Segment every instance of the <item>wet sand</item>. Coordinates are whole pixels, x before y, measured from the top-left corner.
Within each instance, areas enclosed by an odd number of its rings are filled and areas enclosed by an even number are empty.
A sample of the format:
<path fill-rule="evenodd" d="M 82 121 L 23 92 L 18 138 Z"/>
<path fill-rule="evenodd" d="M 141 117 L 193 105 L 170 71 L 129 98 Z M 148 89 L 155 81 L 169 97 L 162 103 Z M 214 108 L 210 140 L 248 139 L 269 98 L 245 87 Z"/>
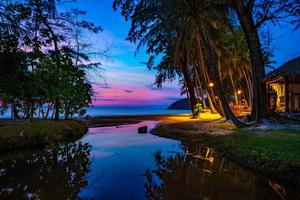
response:
<path fill-rule="evenodd" d="M 204 113 L 200 118 L 196 119 L 192 119 L 190 114 L 178 114 L 156 115 L 145 115 L 123 116 L 100 117 L 84 121 L 88 127 L 120 126 L 118 125 L 132 124 L 137 123 L 148 120 L 161 122 L 152 131 L 152 133 L 160 136 L 164 136 L 171 137 L 169 136 L 177 137 L 178 140 L 181 137 L 188 138 L 193 137 L 197 137 L 201 134 L 222 135 L 228 134 L 232 133 L 233 125 L 229 124 L 217 114 L 212 114 Z"/>
<path fill-rule="evenodd" d="M 89 127 L 99 127 L 110 126 L 114 126 L 137 123 L 148 120 L 155 121 L 159 121 L 162 123 L 167 123 L 183 121 L 187 121 L 191 120 L 191 116 L 188 114 L 163 114 L 161 115 L 127 115 L 121 116 L 101 117 L 96 117 L 89 120 L 84 120 L 85 124 Z"/>

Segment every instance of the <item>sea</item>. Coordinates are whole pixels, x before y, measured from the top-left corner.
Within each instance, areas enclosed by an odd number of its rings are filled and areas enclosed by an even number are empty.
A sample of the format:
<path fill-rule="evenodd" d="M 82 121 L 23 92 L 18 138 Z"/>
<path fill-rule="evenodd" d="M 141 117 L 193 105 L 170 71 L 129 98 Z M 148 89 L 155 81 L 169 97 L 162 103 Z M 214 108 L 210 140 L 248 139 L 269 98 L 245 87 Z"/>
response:
<path fill-rule="evenodd" d="M 190 113 L 190 110 L 168 110 L 168 105 L 142 105 L 144 106 L 138 105 L 131 105 L 121 106 L 117 105 L 119 106 L 93 106 L 86 108 L 87 112 L 86 115 L 88 115 L 92 117 L 101 117 L 114 116 L 135 115 L 142 115 L 161 114 L 183 114 Z M 4 119 L 5 118 L 10 118 L 11 116 L 11 112 L 9 108 L 3 115 L 0 115 L 0 118 Z"/>

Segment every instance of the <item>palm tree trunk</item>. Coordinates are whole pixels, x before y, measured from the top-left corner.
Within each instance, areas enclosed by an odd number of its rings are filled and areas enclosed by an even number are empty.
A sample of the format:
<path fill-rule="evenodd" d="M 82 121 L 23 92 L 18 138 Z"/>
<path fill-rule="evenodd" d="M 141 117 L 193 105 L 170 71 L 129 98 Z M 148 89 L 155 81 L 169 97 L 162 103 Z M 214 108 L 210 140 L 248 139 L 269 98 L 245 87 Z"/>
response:
<path fill-rule="evenodd" d="M 202 103 L 203 109 L 207 109 L 207 107 L 205 99 L 203 93 L 204 95 L 203 90 L 203 89 L 200 79 L 196 65 L 194 68 L 195 78 L 195 82 L 197 86 L 198 84 L 199 92 L 199 97 L 201 97 L 202 101 Z"/>
<path fill-rule="evenodd" d="M 195 93 L 194 87 L 192 83 L 192 81 L 189 74 L 189 66 L 188 62 L 184 62 L 182 68 L 182 72 L 186 85 L 189 96 L 189 100 L 191 105 L 191 110 L 193 114 L 193 117 L 197 116 L 196 115 L 195 110 L 197 102 L 197 99 Z"/>
<path fill-rule="evenodd" d="M 249 106 L 252 107 L 252 95 L 253 97 L 252 92 L 252 82 L 249 77 L 250 76 L 247 76 L 246 72 L 243 66 L 242 69 L 243 75 L 246 81 L 248 93 L 248 98 Z"/>
<path fill-rule="evenodd" d="M 208 52 L 207 52 L 211 61 L 211 65 L 213 77 L 216 84 L 217 88 L 218 95 L 221 101 L 222 106 L 224 111 L 224 113 L 227 119 L 229 119 L 239 128 L 248 126 L 253 124 L 249 123 L 250 124 L 241 121 L 235 116 L 230 108 L 230 107 L 226 98 L 226 95 L 224 90 L 223 85 L 221 81 L 221 77 L 219 75 L 217 67 L 217 61 L 215 51 L 214 51 L 212 43 L 208 34 L 207 30 L 203 24 L 204 23 L 201 23 L 202 31 L 203 32 L 206 43 L 206 45 Z"/>
<path fill-rule="evenodd" d="M 220 79 L 222 80 L 222 74 L 221 59 L 221 55 L 219 47 L 216 51 L 217 59 L 217 67 Z"/>
<path fill-rule="evenodd" d="M 244 1 L 238 0 L 232 0 L 233 5 L 239 19 L 242 28 L 245 35 L 246 41 L 249 49 L 252 68 L 253 80 L 253 101 L 251 117 L 256 121 L 254 122 L 259 123 L 261 119 L 267 117 L 268 112 L 267 107 L 267 100 L 266 89 L 265 84 L 263 80 L 265 76 L 263 57 L 261 51 L 261 46 L 260 41 L 258 36 L 258 32 L 253 20 L 252 15 L 252 7 L 246 6 L 244 5 Z"/>
<path fill-rule="evenodd" d="M 234 82 L 232 74 L 232 70 L 233 69 L 229 68 L 229 75 L 231 82 L 233 90 L 234 98 L 235 96 L 235 102 L 237 106 L 239 104 L 238 99 L 238 98 L 235 85 Z"/>
<path fill-rule="evenodd" d="M 198 63 L 200 64 L 202 71 L 204 81 L 206 86 L 207 96 L 209 101 L 210 107 L 212 113 L 217 113 L 216 106 L 215 108 L 216 103 L 214 98 L 216 98 L 210 94 L 208 85 L 210 81 L 209 78 L 207 70 L 205 66 L 204 58 L 203 57 L 203 53 L 201 47 L 200 39 L 198 38 L 197 52 L 198 56 L 197 55 Z M 222 115 L 222 111 L 221 113 L 218 109 L 218 113 L 221 115 Z"/>

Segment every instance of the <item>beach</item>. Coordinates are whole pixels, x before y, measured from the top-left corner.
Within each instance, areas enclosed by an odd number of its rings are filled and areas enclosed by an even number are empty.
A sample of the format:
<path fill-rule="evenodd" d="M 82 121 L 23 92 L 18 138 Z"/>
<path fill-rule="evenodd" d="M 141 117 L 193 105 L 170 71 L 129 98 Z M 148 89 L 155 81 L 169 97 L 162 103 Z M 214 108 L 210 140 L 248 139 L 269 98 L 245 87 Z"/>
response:
<path fill-rule="evenodd" d="M 159 123 L 153 131 L 153 133 L 159 130 L 159 132 L 177 132 L 179 135 L 183 133 L 181 132 L 198 134 L 202 132 L 210 132 L 215 134 L 218 130 L 222 130 L 222 132 L 229 133 L 224 127 L 225 121 L 220 115 L 216 114 L 205 113 L 198 118 L 194 120 L 190 114 L 162 114 L 136 115 L 113 116 L 109 117 L 96 117 L 83 122 L 89 127 L 94 127 L 117 126 L 138 123 L 144 121 L 158 121 Z M 228 129 L 235 127 L 230 124 L 226 124 Z M 209 129 L 211 131 L 206 131 Z"/>

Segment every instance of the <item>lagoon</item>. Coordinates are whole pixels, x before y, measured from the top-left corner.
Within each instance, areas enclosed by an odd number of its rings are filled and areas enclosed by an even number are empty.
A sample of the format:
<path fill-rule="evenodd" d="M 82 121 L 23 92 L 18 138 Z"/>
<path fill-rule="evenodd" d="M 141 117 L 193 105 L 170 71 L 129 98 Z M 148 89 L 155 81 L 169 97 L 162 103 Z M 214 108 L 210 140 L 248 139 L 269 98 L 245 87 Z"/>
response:
<path fill-rule="evenodd" d="M 146 125 L 151 129 L 159 122 L 146 121 L 138 124 L 109 127 L 90 128 L 88 133 L 79 141 L 55 147 L 48 147 L 43 150 L 33 150 L 26 152 L 16 152 L 9 155 L 0 157 L 0 199 L 114 199 L 228 199 L 299 199 L 300 193 L 297 189 L 266 178 L 244 169 L 219 156 L 215 150 L 202 144 L 188 143 L 182 143 L 178 141 L 163 138 L 150 134 L 137 134 L 138 127 Z"/>

